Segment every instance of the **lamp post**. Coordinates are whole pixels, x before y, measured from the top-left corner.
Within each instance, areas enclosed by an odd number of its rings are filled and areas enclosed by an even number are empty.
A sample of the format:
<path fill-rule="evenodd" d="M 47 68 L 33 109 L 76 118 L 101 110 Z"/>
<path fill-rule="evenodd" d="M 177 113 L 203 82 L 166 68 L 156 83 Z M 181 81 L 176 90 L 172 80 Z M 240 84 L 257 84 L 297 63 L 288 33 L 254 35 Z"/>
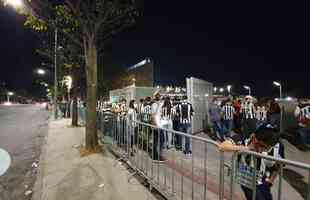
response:
<path fill-rule="evenodd" d="M 54 33 L 55 37 L 55 41 L 54 58 L 54 71 L 55 69 L 54 75 L 55 73 L 54 82 L 54 116 L 56 120 L 58 115 L 57 110 L 57 99 L 58 91 L 57 66 L 57 48 L 58 44 L 57 43 L 58 34 L 58 30 L 56 27 Z M 33 12 L 31 9 L 27 8 L 24 3 L 23 0 L 3 0 L 4 4 L 8 4 L 12 6 L 15 9 L 22 9 L 26 12 L 30 13 Z"/>
<path fill-rule="evenodd" d="M 251 88 L 249 86 L 245 85 L 244 86 L 243 85 L 244 89 L 248 90 L 250 97 L 251 95 Z"/>
<path fill-rule="evenodd" d="M 278 87 L 279 87 L 280 91 L 280 99 L 282 99 L 282 86 L 280 82 L 274 81 L 273 80 L 273 84 Z"/>
<path fill-rule="evenodd" d="M 8 104 L 10 101 L 10 97 L 14 95 L 14 93 L 12 92 L 8 92 L 7 95 L 7 100 Z"/>
<path fill-rule="evenodd" d="M 225 92 L 224 91 L 224 88 L 220 88 L 219 91 L 221 93 Z"/>
<path fill-rule="evenodd" d="M 232 86 L 230 85 L 227 86 L 228 94 L 230 97 L 230 94 Z"/>
<path fill-rule="evenodd" d="M 218 92 L 217 91 L 217 87 L 214 87 L 214 93 Z"/>

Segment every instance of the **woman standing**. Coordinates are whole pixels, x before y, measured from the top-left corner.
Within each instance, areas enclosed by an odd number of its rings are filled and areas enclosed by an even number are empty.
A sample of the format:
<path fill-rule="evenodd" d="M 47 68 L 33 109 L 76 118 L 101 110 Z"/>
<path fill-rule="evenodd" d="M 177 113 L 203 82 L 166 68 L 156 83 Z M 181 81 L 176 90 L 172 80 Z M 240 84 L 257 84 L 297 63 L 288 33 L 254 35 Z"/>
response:
<path fill-rule="evenodd" d="M 137 105 L 135 101 L 136 100 L 131 100 L 129 104 L 128 115 L 127 114 L 129 133 L 128 138 L 130 142 L 130 146 L 132 150 L 133 149 L 133 145 L 136 145 L 137 143 L 137 135 L 138 129 L 137 125 L 135 121 L 137 120 Z M 131 150 L 131 154 L 133 153 Z"/>
<path fill-rule="evenodd" d="M 164 100 L 163 105 L 161 109 L 161 127 L 167 129 L 171 130 L 173 129 L 172 118 L 172 105 L 169 97 L 166 97 Z M 167 131 L 164 135 L 165 135 L 165 147 L 168 149 L 170 149 L 172 145 L 172 133 Z"/>

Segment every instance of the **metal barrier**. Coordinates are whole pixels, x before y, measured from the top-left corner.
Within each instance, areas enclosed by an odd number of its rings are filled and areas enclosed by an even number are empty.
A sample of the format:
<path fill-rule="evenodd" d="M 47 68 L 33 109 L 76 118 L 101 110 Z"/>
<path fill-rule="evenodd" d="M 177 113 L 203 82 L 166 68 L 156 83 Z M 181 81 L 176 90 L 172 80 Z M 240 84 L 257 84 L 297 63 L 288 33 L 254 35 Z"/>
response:
<path fill-rule="evenodd" d="M 273 157 L 249 151 L 238 152 L 234 154 L 219 152 L 215 141 L 200 137 L 187 134 L 177 131 L 161 128 L 145 123 L 138 121 L 131 121 L 126 116 L 118 115 L 111 113 L 98 112 L 98 129 L 104 142 L 120 159 L 125 162 L 134 170 L 133 174 L 129 176 L 128 181 L 137 173 L 144 178 L 149 185 L 150 189 L 154 188 L 162 194 L 166 199 L 181 200 L 189 199 L 193 200 L 204 199 L 235 199 L 244 199 L 243 193 L 240 184 L 240 174 L 238 156 L 249 155 L 253 162 L 253 169 L 257 169 L 257 158 L 274 162 L 279 165 L 280 169 L 277 183 L 277 199 L 283 199 L 283 169 L 290 166 L 305 170 L 308 176 L 307 195 L 303 198 L 310 200 L 310 165 L 283 159 Z M 252 200 L 256 198 L 256 178 L 258 173 L 256 170 L 252 170 L 250 182 L 250 188 L 253 192 Z M 188 148 L 193 152 L 189 155 L 185 155 L 179 150 L 180 146 L 184 146 L 181 149 Z M 169 137 L 172 138 L 169 145 Z"/>
<path fill-rule="evenodd" d="M 167 199 L 222 199 L 230 193 L 224 191 L 224 184 L 229 188 L 229 183 L 224 180 L 225 167 L 224 153 L 217 150 L 217 144 L 215 141 L 195 136 L 172 130 L 161 128 L 145 123 L 138 121 L 131 121 L 124 116 L 118 115 L 101 113 L 99 112 L 101 123 L 98 128 L 101 132 L 104 143 L 108 144 L 114 152 L 134 170 L 134 174 L 138 174 L 145 178 L 150 188 L 154 188 L 160 192 Z M 186 148 L 193 153 L 185 156 L 182 150 Z M 179 146 L 183 146 L 183 149 L 178 149 Z M 171 137 L 171 144 L 168 143 Z"/>
<path fill-rule="evenodd" d="M 269 161 L 273 166 L 277 165 L 278 169 L 278 176 L 276 194 L 278 200 L 283 199 L 283 171 L 284 167 L 287 168 L 293 168 L 297 171 L 304 170 L 308 182 L 305 196 L 304 194 L 304 199 L 310 200 L 310 165 L 294 161 L 278 158 L 258 153 L 251 151 L 243 151 L 235 153 L 232 157 L 232 170 L 230 190 L 230 199 L 233 200 L 235 196 L 231 195 L 235 193 L 235 183 L 239 183 L 239 184 L 249 188 L 252 190 L 252 199 L 255 200 L 256 198 L 257 182 L 259 174 L 259 169 L 257 171 L 258 159 L 265 161 L 263 162 Z M 246 155 L 250 156 L 251 166 L 248 166 L 248 170 L 240 170 L 240 164 L 240 157 Z M 246 180 L 241 182 L 240 179 Z M 250 182 L 250 184 L 245 182 Z M 239 158 L 239 163 L 238 161 Z"/>

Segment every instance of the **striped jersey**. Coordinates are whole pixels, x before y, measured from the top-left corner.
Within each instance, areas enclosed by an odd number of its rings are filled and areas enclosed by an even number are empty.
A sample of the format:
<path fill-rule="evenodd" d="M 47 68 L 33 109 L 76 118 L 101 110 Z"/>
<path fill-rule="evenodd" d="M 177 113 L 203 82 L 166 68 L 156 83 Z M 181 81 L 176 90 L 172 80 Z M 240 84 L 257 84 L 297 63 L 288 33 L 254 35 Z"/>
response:
<path fill-rule="evenodd" d="M 253 103 L 251 102 L 243 102 L 241 105 L 241 112 L 244 119 L 254 119 L 255 117 L 255 108 Z"/>
<path fill-rule="evenodd" d="M 267 121 L 267 111 L 265 106 L 257 106 L 255 116 L 258 121 Z"/>
<path fill-rule="evenodd" d="M 299 123 L 299 125 L 305 127 L 305 126 L 310 127 L 310 104 L 303 104 L 305 105 L 301 105 L 297 106 L 295 111 L 295 115 L 298 119 Z"/>
<path fill-rule="evenodd" d="M 143 105 L 142 116 L 142 120 L 145 122 L 150 122 L 151 120 L 152 107 L 150 103 L 147 103 Z"/>
<path fill-rule="evenodd" d="M 233 106 L 228 104 L 224 105 L 222 108 L 222 112 L 224 120 L 233 120 L 235 112 L 235 110 Z"/>
<path fill-rule="evenodd" d="M 177 115 L 179 120 L 181 124 L 190 124 L 192 123 L 192 119 L 194 112 L 194 111 L 191 104 L 187 102 L 183 102 L 177 105 Z"/>

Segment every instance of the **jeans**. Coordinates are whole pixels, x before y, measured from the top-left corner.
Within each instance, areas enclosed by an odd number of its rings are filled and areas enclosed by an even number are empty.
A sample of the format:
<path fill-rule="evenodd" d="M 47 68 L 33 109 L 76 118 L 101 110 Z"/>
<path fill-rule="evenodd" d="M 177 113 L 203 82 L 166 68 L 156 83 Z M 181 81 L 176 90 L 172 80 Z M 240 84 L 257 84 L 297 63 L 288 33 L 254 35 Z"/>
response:
<path fill-rule="evenodd" d="M 224 120 L 223 123 L 223 130 L 226 136 L 230 136 L 231 130 L 232 132 L 233 124 L 233 120 Z"/>
<path fill-rule="evenodd" d="M 310 147 L 310 127 L 299 127 L 298 132 L 298 139 L 301 144 L 307 147 Z"/>
<path fill-rule="evenodd" d="M 256 130 L 258 128 L 265 123 L 267 122 L 263 120 L 257 120 L 256 125 Z"/>
<path fill-rule="evenodd" d="M 164 148 L 164 140 L 165 140 L 164 138 L 165 134 L 164 136 L 164 131 L 158 129 L 154 129 L 153 140 L 153 160 L 162 160 L 161 156 L 163 148 Z"/>
<path fill-rule="evenodd" d="M 265 184 L 261 184 L 256 186 L 256 200 L 271 200 L 273 199 L 272 196 L 270 189 L 270 187 Z M 247 200 L 252 200 L 252 190 L 243 186 L 241 186 L 242 189 Z"/>
<path fill-rule="evenodd" d="M 164 140 L 165 140 L 164 144 L 164 148 L 167 148 L 168 149 L 172 147 L 172 133 L 168 131 L 164 131 L 164 136 L 165 134 Z M 171 130 L 172 128 L 172 124 L 170 121 L 169 123 L 162 126 L 163 128 Z"/>
<path fill-rule="evenodd" d="M 176 134 L 175 137 L 175 147 L 178 151 L 179 150 L 182 148 L 182 136 L 178 134 Z M 173 130 L 178 131 L 180 131 L 180 121 L 178 120 L 173 120 Z"/>
<path fill-rule="evenodd" d="M 192 146 L 191 139 L 190 137 L 182 136 L 182 149 L 184 152 L 185 153 L 191 153 L 192 151 Z M 180 132 L 186 133 L 190 135 L 192 135 L 192 133 L 191 124 L 180 124 L 179 129 Z"/>
<path fill-rule="evenodd" d="M 213 129 L 216 135 L 217 135 L 222 139 L 224 139 L 224 135 L 221 123 L 220 121 L 212 121 Z"/>

